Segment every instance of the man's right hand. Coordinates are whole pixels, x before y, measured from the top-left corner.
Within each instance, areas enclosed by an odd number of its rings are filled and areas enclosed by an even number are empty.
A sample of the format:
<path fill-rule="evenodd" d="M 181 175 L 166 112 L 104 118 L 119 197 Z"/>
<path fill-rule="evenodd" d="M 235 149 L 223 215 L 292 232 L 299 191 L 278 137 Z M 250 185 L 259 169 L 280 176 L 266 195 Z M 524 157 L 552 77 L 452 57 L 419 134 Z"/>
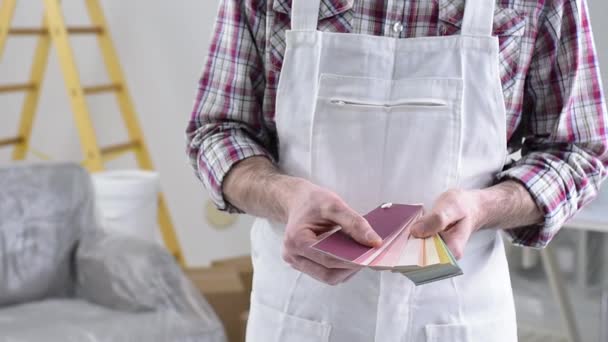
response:
<path fill-rule="evenodd" d="M 353 276 L 361 268 L 315 250 L 309 247 L 319 240 L 319 235 L 338 226 L 346 233 L 359 243 L 372 247 L 376 247 L 383 243 L 381 239 L 371 227 L 367 221 L 335 194 L 331 192 L 304 180 L 298 180 L 296 186 L 292 188 L 292 192 L 287 207 L 287 223 L 284 238 L 283 259 L 294 268 L 320 281 L 330 285 L 336 285 L 343 282 Z"/>
<path fill-rule="evenodd" d="M 286 229 L 284 237 L 283 256 L 284 260 L 296 269 L 332 286 L 346 281 L 361 268 L 314 250 L 310 246 L 319 240 L 319 235 L 338 226 L 359 243 L 373 247 L 378 246 L 383 242 L 364 218 L 351 208 L 337 195 L 306 180 L 282 174 L 271 161 L 264 157 L 251 157 L 237 164 L 228 174 L 223 186 L 225 196 L 230 203 L 243 211 L 255 216 L 268 218 L 274 221 L 286 223 Z"/>

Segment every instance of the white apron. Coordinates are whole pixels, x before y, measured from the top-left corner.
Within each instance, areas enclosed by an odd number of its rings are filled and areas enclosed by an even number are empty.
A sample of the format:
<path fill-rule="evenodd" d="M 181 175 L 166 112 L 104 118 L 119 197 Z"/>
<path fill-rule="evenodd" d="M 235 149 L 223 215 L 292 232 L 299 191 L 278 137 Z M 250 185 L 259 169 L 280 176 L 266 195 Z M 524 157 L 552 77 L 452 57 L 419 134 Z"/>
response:
<path fill-rule="evenodd" d="M 441 193 L 451 188 L 482 188 L 491 184 L 495 174 L 502 169 L 506 154 L 506 123 L 504 102 L 499 74 L 498 39 L 492 36 L 494 0 L 467 0 L 461 35 L 404 39 L 355 34 L 317 32 L 319 0 L 292 0 L 292 30 L 286 32 L 287 46 L 277 97 L 276 121 L 280 144 L 280 166 L 286 173 L 308 179 L 337 193 L 357 211 L 364 214 L 383 202 L 422 203 L 429 209 Z M 402 275 L 364 270 L 347 282 L 335 287 L 325 285 L 291 268 L 281 258 L 284 226 L 257 219 L 252 230 L 252 253 L 255 272 L 247 339 L 251 342 L 333 342 L 450 341 L 509 342 L 517 340 L 515 314 L 510 281 L 502 240 L 494 229 L 473 234 L 460 263 L 465 275 L 417 287 Z"/>

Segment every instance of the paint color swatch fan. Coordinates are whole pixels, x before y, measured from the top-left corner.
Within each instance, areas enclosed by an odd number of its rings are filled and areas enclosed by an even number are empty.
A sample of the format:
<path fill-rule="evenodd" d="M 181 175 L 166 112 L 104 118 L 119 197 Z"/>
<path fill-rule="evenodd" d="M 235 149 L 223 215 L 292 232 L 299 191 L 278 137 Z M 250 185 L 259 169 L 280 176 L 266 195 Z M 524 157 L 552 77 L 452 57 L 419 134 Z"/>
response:
<path fill-rule="evenodd" d="M 424 239 L 415 238 L 410 236 L 408 227 L 418 219 L 423 213 L 423 207 L 418 205 L 390 204 L 390 203 L 375 209 L 364 216 L 373 228 L 383 240 L 383 244 L 376 248 L 361 245 L 337 228 L 327 233 L 321 240 L 314 244 L 312 248 L 335 257 L 344 261 L 382 271 L 387 270 L 404 275 L 417 285 L 428 283 L 460 275 L 462 272 L 455 259 L 439 235 Z"/>

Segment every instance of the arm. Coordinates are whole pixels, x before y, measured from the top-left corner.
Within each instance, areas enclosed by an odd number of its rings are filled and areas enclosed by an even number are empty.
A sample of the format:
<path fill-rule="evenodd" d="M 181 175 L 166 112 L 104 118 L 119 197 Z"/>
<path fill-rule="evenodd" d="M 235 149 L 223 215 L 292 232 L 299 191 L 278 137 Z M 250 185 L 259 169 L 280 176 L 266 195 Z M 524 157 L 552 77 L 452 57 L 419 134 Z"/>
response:
<path fill-rule="evenodd" d="M 293 267 L 323 282 L 333 285 L 343 282 L 357 271 L 353 266 L 313 250 L 309 246 L 316 242 L 320 234 L 338 225 L 348 234 L 360 243 L 372 246 L 381 245 L 381 240 L 366 220 L 334 194 L 303 179 L 282 174 L 267 158 L 251 158 L 238 163 L 225 179 L 224 191 L 228 200 L 249 213 L 281 222 L 286 223 L 283 259 Z"/>
<path fill-rule="evenodd" d="M 467 240 L 474 231 L 488 227 L 506 229 L 516 244 L 535 247 L 545 247 L 557 233 L 563 224 L 597 195 L 600 184 L 606 176 L 608 161 L 608 119 L 601 91 L 601 85 L 586 5 L 585 1 L 567 0 L 553 0 L 546 3 L 542 16 L 533 59 L 528 75 L 524 97 L 525 111 L 521 123 L 527 128 L 521 160 L 497 176 L 499 184 L 484 190 L 470 191 L 451 191 L 440 197 L 432 211 L 414 227 L 413 234 L 424 237 L 441 231 L 447 243 L 456 255 L 461 255 Z"/>
<path fill-rule="evenodd" d="M 264 217 L 277 222 L 286 223 L 288 218 L 290 195 L 300 183 L 299 179 L 282 174 L 272 162 L 265 158 L 255 157 L 243 161 L 234 167 L 227 176 L 223 188 L 225 196 L 230 203 L 250 214 L 259 217 Z"/>
<path fill-rule="evenodd" d="M 477 202 L 480 203 L 479 213 L 480 221 L 477 225 L 483 229 L 489 228 L 504 229 L 511 229 L 519 227 L 530 226 L 538 224 L 542 222 L 543 218 L 542 212 L 537 206 L 532 197 L 523 185 L 515 181 L 504 181 L 492 187 L 482 190 L 476 192 Z"/>
<path fill-rule="evenodd" d="M 337 260 L 307 248 L 317 240 L 319 234 L 338 225 L 355 239 L 364 244 L 377 245 L 381 241 L 364 218 L 346 205 L 338 196 L 307 181 L 281 174 L 274 162 L 276 155 L 276 133 L 267 129 L 273 125 L 264 123 L 263 104 L 265 85 L 264 49 L 266 41 L 264 3 L 248 0 L 222 0 L 209 57 L 202 77 L 194 110 L 187 131 L 189 157 L 197 175 L 209 190 L 212 198 L 220 209 L 235 212 L 245 212 L 276 221 L 286 223 L 283 259 L 295 268 L 327 283 L 336 284 L 343 281 L 357 271 Z"/>
<path fill-rule="evenodd" d="M 191 118 L 186 131 L 188 144 L 187 149 L 188 156 L 197 176 L 209 191 L 211 198 L 221 210 L 240 212 L 223 198 L 222 187 L 225 177 L 232 167 L 241 161 L 254 156 L 261 156 L 270 160 L 274 159 L 273 133 L 266 128 L 262 111 L 265 84 L 263 55 L 265 46 L 265 11 L 248 10 L 254 6 L 246 6 L 244 0 L 222 0 L 221 2 L 207 61 L 201 79 Z"/>
<path fill-rule="evenodd" d="M 500 180 L 516 180 L 526 188 L 543 215 L 543 220 L 538 224 L 519 227 L 508 231 L 516 244 L 535 247 L 545 247 L 558 232 L 562 225 L 595 197 L 607 173 L 608 157 L 608 117 L 601 87 L 601 82 L 586 1 L 582 0 L 553 0 L 546 3 L 536 42 L 534 55 L 528 75 L 524 97 L 525 111 L 522 121 L 526 137 L 522 151 L 522 158 L 515 165 L 498 176 Z"/>

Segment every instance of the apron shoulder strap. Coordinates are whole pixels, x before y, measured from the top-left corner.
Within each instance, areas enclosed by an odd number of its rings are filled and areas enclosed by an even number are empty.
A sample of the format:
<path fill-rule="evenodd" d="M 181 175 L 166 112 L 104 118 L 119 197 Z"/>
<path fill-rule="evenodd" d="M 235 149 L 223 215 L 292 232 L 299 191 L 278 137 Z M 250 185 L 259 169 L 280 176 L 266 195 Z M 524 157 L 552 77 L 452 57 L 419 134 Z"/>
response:
<path fill-rule="evenodd" d="M 318 26 L 320 3 L 321 0 L 292 0 L 291 15 L 291 29 L 293 30 L 316 31 Z"/>
<path fill-rule="evenodd" d="M 482 36 L 491 36 L 492 34 L 495 5 L 495 0 L 466 0 L 465 5 L 465 9 L 461 32 L 463 35 Z"/>

